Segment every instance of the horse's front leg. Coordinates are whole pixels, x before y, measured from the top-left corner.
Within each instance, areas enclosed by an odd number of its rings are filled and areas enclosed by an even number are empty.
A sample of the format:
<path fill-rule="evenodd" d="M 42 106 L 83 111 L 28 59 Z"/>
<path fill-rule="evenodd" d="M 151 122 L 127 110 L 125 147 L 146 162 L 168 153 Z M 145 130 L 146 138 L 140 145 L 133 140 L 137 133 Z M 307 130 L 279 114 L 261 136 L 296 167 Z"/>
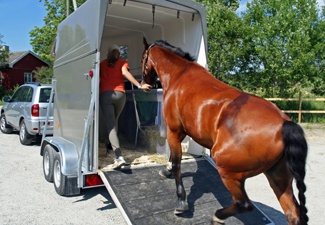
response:
<path fill-rule="evenodd" d="M 178 199 L 178 205 L 176 208 L 174 213 L 177 215 L 182 213 L 186 210 L 188 209 L 188 204 L 186 201 L 186 193 L 183 184 L 181 174 L 181 161 L 182 155 L 181 142 L 184 138 L 185 136 L 186 135 L 179 132 L 171 132 L 168 128 L 167 133 L 167 139 L 170 149 L 170 160 L 172 164 L 172 172 L 174 175 L 176 186 L 176 192 Z"/>

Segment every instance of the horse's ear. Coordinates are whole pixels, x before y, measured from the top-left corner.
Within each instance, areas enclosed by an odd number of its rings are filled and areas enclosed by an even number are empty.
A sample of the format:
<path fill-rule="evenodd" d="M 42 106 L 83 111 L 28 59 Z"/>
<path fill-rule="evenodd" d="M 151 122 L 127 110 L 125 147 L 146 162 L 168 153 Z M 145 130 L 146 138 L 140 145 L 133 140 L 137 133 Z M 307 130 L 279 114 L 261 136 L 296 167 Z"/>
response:
<path fill-rule="evenodd" d="M 148 45 L 147 41 L 145 37 L 143 37 L 143 42 L 145 50 L 147 50 L 149 47 L 149 43 Z"/>

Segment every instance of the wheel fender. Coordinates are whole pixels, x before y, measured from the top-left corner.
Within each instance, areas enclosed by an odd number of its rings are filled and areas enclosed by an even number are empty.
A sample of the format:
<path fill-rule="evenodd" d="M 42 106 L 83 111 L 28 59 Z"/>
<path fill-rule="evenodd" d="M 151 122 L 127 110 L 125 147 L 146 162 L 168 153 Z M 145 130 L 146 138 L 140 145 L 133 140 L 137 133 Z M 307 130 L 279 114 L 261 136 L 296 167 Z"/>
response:
<path fill-rule="evenodd" d="M 59 152 L 61 159 L 61 166 L 62 174 L 68 176 L 77 176 L 78 172 L 78 153 L 77 148 L 75 144 L 63 138 L 59 137 L 45 137 L 43 141 L 42 142 L 41 148 L 40 155 L 43 156 L 45 145 L 49 144 L 58 152 Z"/>

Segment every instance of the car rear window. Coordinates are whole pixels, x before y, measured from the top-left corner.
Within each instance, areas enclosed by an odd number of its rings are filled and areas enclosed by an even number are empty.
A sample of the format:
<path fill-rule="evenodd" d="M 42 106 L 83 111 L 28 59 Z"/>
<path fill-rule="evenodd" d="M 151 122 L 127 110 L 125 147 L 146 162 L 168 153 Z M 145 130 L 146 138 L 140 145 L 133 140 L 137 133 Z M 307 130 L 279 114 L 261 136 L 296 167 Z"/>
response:
<path fill-rule="evenodd" d="M 40 91 L 39 102 L 42 103 L 48 103 L 50 98 L 51 90 L 51 88 L 42 88 Z"/>

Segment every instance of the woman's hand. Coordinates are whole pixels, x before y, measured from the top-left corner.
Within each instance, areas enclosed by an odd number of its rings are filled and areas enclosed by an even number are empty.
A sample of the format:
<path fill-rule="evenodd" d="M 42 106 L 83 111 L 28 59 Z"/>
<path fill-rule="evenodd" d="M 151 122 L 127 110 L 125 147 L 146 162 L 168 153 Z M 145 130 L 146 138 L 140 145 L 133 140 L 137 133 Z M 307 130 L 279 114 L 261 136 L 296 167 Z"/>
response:
<path fill-rule="evenodd" d="M 145 91 L 151 91 L 149 90 L 153 87 L 151 85 L 144 83 L 145 84 L 141 84 L 141 89 Z"/>

